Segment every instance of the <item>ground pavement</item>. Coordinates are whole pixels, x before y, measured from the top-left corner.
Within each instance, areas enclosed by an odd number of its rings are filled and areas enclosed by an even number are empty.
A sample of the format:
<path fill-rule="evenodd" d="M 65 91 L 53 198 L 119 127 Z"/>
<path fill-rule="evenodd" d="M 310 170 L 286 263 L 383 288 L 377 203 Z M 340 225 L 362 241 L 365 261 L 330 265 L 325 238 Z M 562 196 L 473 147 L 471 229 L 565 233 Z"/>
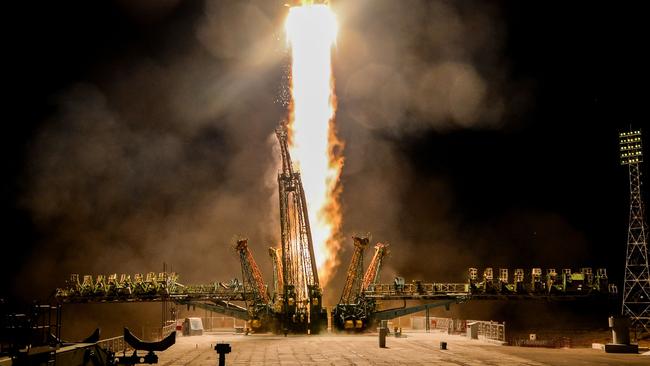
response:
<path fill-rule="evenodd" d="M 591 349 L 542 349 L 502 346 L 483 341 L 471 340 L 461 336 L 452 336 L 438 332 L 431 333 L 406 333 L 404 338 L 387 337 L 387 348 L 379 348 L 377 334 L 351 335 L 327 335 L 305 336 L 246 335 L 227 333 L 207 333 L 202 336 L 178 337 L 176 344 L 166 351 L 159 353 L 159 365 L 169 366 L 178 365 L 217 365 L 217 355 L 213 348 L 217 342 L 231 343 L 232 352 L 226 356 L 226 365 L 464 365 L 601 365 L 650 365 L 650 356 L 615 354 L 606 354 L 602 351 Z M 446 341 L 448 350 L 440 350 L 440 341 Z"/>

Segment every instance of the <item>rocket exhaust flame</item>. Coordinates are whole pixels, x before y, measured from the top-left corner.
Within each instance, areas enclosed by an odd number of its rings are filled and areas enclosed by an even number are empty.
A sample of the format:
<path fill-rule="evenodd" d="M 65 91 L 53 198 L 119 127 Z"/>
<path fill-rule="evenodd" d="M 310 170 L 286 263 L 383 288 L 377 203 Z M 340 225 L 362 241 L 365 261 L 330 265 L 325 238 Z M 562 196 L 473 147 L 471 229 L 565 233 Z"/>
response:
<path fill-rule="evenodd" d="M 286 24 L 287 37 L 292 50 L 291 89 L 292 100 L 288 126 L 289 130 L 290 153 L 300 170 L 305 191 L 313 239 L 315 256 L 322 287 L 327 283 L 333 269 L 339 263 L 336 255 L 340 245 L 338 238 L 341 225 L 341 212 L 339 203 L 340 185 L 339 180 L 343 161 L 340 155 L 341 143 L 336 137 L 334 125 L 335 99 L 331 61 L 331 51 L 337 35 L 337 22 L 334 14 L 328 6 L 323 4 L 307 4 L 290 8 Z"/>

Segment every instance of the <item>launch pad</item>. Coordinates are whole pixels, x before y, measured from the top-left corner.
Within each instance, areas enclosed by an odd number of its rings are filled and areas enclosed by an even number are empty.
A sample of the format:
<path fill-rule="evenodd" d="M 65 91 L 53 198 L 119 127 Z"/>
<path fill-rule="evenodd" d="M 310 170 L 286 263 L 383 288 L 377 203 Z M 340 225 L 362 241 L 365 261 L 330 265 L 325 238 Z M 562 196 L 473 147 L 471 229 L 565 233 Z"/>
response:
<path fill-rule="evenodd" d="M 433 364 L 440 365 L 476 364 L 513 365 L 556 365 L 579 364 L 602 365 L 643 365 L 647 363 L 650 356 L 636 355 L 606 354 L 596 349 L 548 349 L 513 347 L 503 347 L 484 341 L 471 340 L 466 337 L 438 332 L 427 333 L 417 332 L 405 332 L 402 338 L 387 338 L 387 348 L 378 348 L 376 334 L 359 336 L 337 335 L 304 336 L 296 335 L 290 336 L 254 335 L 246 336 L 222 333 L 210 333 L 201 337 L 180 337 L 175 346 L 160 354 L 159 359 L 160 364 L 216 365 L 217 356 L 213 348 L 218 341 L 231 344 L 232 352 L 226 356 L 226 365 L 405 365 Z M 447 342 L 447 350 L 441 350 L 439 346 L 442 341 Z"/>
<path fill-rule="evenodd" d="M 87 276 L 72 275 L 66 287 L 57 289 L 56 300 L 66 303 L 107 302 L 173 302 L 180 305 L 208 310 L 247 321 L 248 327 L 254 332 L 272 331 L 279 334 L 316 334 L 327 327 L 328 315 L 322 303 L 322 293 L 315 258 L 309 217 L 300 172 L 294 169 L 289 151 L 286 126 L 281 125 L 276 131 L 281 153 L 281 170 L 278 175 L 281 246 L 268 248 L 273 265 L 273 288 L 269 290 L 245 238 L 238 239 L 234 246 L 240 260 L 243 280 L 234 279 L 228 283 L 220 282 L 196 285 L 182 284 L 177 274 L 168 272 L 129 275 Z M 386 244 L 377 243 L 370 265 L 364 272 L 363 254 L 370 241 L 369 235 L 353 236 L 354 250 L 347 272 L 342 296 L 331 312 L 332 325 L 338 330 L 361 331 L 371 328 L 380 320 L 387 320 L 441 306 L 446 307 L 471 300 L 512 299 L 550 300 L 589 297 L 607 297 L 617 293 L 616 287 L 608 283 L 606 269 L 582 268 L 578 271 L 547 269 L 544 276 L 540 267 L 526 273 L 523 269 L 515 269 L 511 278 L 508 269 L 500 268 L 496 277 L 493 268 L 485 268 L 480 279 L 477 268 L 470 268 L 466 283 L 428 283 L 421 281 L 407 282 L 399 276 L 391 283 L 379 283 L 379 277 L 384 259 L 389 250 Z M 405 304 L 401 307 L 382 309 L 379 301 L 400 300 Z M 406 307 L 406 300 L 423 300 L 422 304 Z"/>

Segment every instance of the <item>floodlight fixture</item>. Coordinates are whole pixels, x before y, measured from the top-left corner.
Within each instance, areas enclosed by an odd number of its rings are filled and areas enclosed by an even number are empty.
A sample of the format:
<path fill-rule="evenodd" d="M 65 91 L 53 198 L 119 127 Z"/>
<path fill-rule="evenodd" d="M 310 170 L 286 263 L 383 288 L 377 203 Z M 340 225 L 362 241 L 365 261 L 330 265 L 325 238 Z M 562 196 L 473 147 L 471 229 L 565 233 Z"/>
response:
<path fill-rule="evenodd" d="M 641 130 L 633 130 L 631 131 L 623 132 L 619 133 L 620 154 L 621 164 L 626 165 L 637 164 L 643 161 L 642 145 L 641 136 Z"/>

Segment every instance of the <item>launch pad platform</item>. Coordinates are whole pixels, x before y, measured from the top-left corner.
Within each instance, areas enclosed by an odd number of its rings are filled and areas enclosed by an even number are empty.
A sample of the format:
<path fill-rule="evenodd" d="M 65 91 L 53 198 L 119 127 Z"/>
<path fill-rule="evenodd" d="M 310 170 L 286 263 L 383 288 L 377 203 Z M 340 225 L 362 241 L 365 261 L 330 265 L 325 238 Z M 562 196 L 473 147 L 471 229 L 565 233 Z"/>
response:
<path fill-rule="evenodd" d="M 230 343 L 232 351 L 226 358 L 226 365 L 409 365 L 572 365 L 585 364 L 594 365 L 647 365 L 650 360 L 650 356 L 636 355 L 606 354 L 600 350 L 583 348 L 573 349 L 544 349 L 502 346 L 484 341 L 471 340 L 463 336 L 436 332 L 427 333 L 419 332 L 405 333 L 401 338 L 387 338 L 387 348 L 379 348 L 377 333 L 350 335 L 323 334 L 314 336 L 298 335 L 283 336 L 258 334 L 248 336 L 229 333 L 208 333 L 202 336 L 188 337 L 179 337 L 175 346 L 159 354 L 159 365 L 215 365 L 218 357 L 213 348 L 217 342 Z M 440 342 L 447 342 L 447 350 L 440 349 Z"/>

